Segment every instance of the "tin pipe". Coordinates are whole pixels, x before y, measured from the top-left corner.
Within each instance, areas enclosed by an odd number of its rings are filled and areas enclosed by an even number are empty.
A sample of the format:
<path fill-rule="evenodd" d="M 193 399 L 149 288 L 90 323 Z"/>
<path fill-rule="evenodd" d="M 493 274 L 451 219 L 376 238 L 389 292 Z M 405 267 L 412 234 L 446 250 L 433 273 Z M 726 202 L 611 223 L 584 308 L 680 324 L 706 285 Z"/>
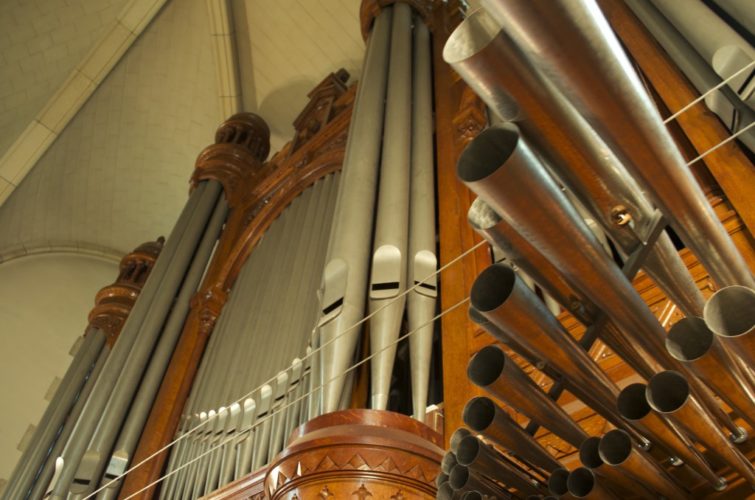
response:
<path fill-rule="evenodd" d="M 257 431 L 252 427 L 256 424 L 257 414 L 257 407 L 255 399 L 251 398 L 245 398 L 243 405 L 243 411 L 240 429 L 243 438 L 241 442 L 237 443 L 237 458 L 236 465 L 234 469 L 234 479 L 237 480 L 251 471 L 251 464 L 253 452 L 254 436 Z M 265 398 L 269 398 L 272 390 L 267 384 L 261 388 L 260 393 L 261 401 L 265 402 Z"/>
<path fill-rule="evenodd" d="M 666 332 L 629 281 L 611 259 L 605 254 L 597 241 L 532 150 L 519 135 L 517 127 L 511 124 L 489 128 L 477 136 L 462 153 L 458 163 L 457 172 L 462 181 L 486 201 L 521 234 L 526 234 L 529 241 L 560 269 L 565 277 L 609 316 L 633 344 L 640 345 L 665 367 L 671 367 L 683 373 L 690 371 L 667 353 L 664 342 Z M 694 387 L 709 412 L 735 432 L 737 428 L 721 410 L 704 385 L 690 375 Z"/>
<path fill-rule="evenodd" d="M 474 436 L 468 436 L 460 442 L 457 452 L 458 463 L 469 468 L 475 473 L 503 483 L 509 487 L 515 488 L 522 494 L 538 494 L 545 493 L 544 485 L 512 468 L 505 462 L 500 459 L 497 452 Z"/>
<path fill-rule="evenodd" d="M 684 434 L 667 419 L 652 411 L 646 397 L 646 385 L 641 383 L 635 383 L 627 386 L 620 393 L 617 403 L 620 414 L 629 421 L 638 421 L 642 423 L 651 441 L 664 449 L 673 456 L 677 457 L 685 463 L 694 471 L 705 479 L 719 491 L 726 487 L 726 480 L 715 473 L 703 456 Z"/>
<path fill-rule="evenodd" d="M 375 314 L 370 318 L 371 370 L 371 408 L 384 411 L 387 406 L 391 379 L 397 346 L 395 342 L 399 334 L 404 313 L 406 284 L 409 212 L 409 189 L 411 161 L 412 107 L 412 9 L 407 3 L 396 3 L 393 8 L 393 19 L 381 161 L 368 301 L 369 311 Z"/>
<path fill-rule="evenodd" d="M 666 344 L 670 354 L 680 361 L 690 365 L 695 373 L 724 401 L 746 421 L 755 430 L 755 394 L 745 374 L 741 372 L 739 366 L 720 345 L 715 336 L 708 328 L 702 318 L 696 317 L 684 318 L 673 325 L 666 339 Z"/>
<path fill-rule="evenodd" d="M 603 483 L 607 487 L 617 494 L 621 495 L 625 495 L 631 492 L 636 492 L 641 494 L 645 497 L 650 498 L 654 496 L 652 491 L 646 488 L 642 483 L 638 483 L 625 473 L 623 469 L 606 464 L 599 454 L 600 437 L 592 436 L 583 443 L 579 450 L 579 457 L 582 464 L 593 472 Z"/>
<path fill-rule="evenodd" d="M 600 439 L 599 448 L 599 453 L 604 462 L 615 467 L 619 467 L 639 483 L 646 485 L 654 491 L 670 500 L 688 498 L 688 493 L 678 487 L 662 468 L 634 447 L 630 435 L 619 429 L 615 429 L 608 432 Z"/>
<path fill-rule="evenodd" d="M 568 474 L 567 483 L 568 492 L 573 496 L 577 498 L 584 498 L 592 500 L 600 500 L 617 499 L 607 488 L 603 487 L 590 469 L 584 467 L 580 467 Z"/>
<path fill-rule="evenodd" d="M 368 268 L 379 155 L 382 136 L 390 39 L 392 8 L 385 8 L 377 18 L 370 36 L 349 130 L 347 143 L 321 287 L 321 306 L 319 324 L 322 378 L 326 383 L 323 389 L 322 410 L 326 414 L 337 409 L 345 381 L 343 374 L 351 361 L 361 330 L 352 328 L 363 316 L 365 304 L 364 296 L 368 285 Z M 339 335 L 339 341 L 329 342 Z"/>
<path fill-rule="evenodd" d="M 490 105 L 498 101 L 491 98 L 491 93 L 509 93 L 519 106 L 519 114 L 516 119 L 524 134 L 567 186 L 626 254 L 638 249 L 653 217 L 654 210 L 624 166 L 567 99 L 551 88 L 550 84 L 516 48 L 498 23 L 484 11 L 478 10 L 470 15 L 451 36 L 444 50 L 444 57 Z M 699 314 L 704 300 L 668 236 L 664 234 L 657 241 L 644 263 L 645 270 L 685 313 Z"/>
<path fill-rule="evenodd" d="M 551 493 L 557 497 L 560 497 L 568 494 L 567 479 L 570 471 L 564 468 L 559 468 L 552 471 L 548 479 L 548 488 Z"/>
<path fill-rule="evenodd" d="M 682 239 L 695 254 L 719 285 L 743 285 L 755 287 L 755 281 L 747 265 L 713 210 L 680 153 L 615 35 L 594 0 L 566 1 L 537 0 L 524 2 L 520 0 L 484 0 L 483 4 L 504 29 L 529 61 L 557 87 L 566 99 L 582 111 L 584 117 L 627 167 L 654 204 L 662 210 Z"/>
<path fill-rule="evenodd" d="M 449 440 L 449 449 L 454 453 L 463 439 L 473 434 L 466 428 L 460 427 L 453 432 Z"/>
<path fill-rule="evenodd" d="M 454 491 L 455 496 L 457 492 L 463 493 L 469 491 L 477 491 L 495 498 L 506 498 L 507 494 L 500 487 L 488 480 L 476 474 L 467 467 L 460 465 L 456 465 L 452 470 L 449 476 L 449 484 Z"/>
<path fill-rule="evenodd" d="M 441 468 L 442 472 L 449 475 L 454 466 L 458 465 L 458 461 L 454 452 L 452 451 L 447 451 L 443 457 L 441 464 Z"/>
<path fill-rule="evenodd" d="M 446 481 L 446 482 L 439 486 L 436 498 L 440 500 L 452 500 L 454 497 L 454 492 L 450 484 L 450 481 Z"/>
<path fill-rule="evenodd" d="M 466 425 L 476 432 L 480 433 L 535 467 L 549 472 L 561 467 L 560 463 L 543 448 L 533 437 L 528 434 L 489 398 L 483 396 L 471 399 L 466 405 L 463 411 L 463 419 Z"/>
<path fill-rule="evenodd" d="M 435 197 L 431 50 L 429 29 L 423 21 L 417 20 L 414 27 L 414 56 L 411 163 L 408 286 L 420 285 L 407 294 L 407 311 L 408 329 L 414 333 L 409 337 L 413 414 L 418 421 L 424 421 L 427 403 L 434 324 L 431 320 L 435 314 L 437 297 L 437 281 L 435 275 L 437 267 L 435 221 Z"/>
<path fill-rule="evenodd" d="M 473 356 L 467 368 L 468 378 L 475 384 L 549 430 L 577 448 L 588 436 L 577 423 L 572 420 L 567 413 L 543 392 L 505 353 L 499 346 L 487 346 Z"/>
<path fill-rule="evenodd" d="M 741 286 L 732 286 L 723 288 L 713 294 L 705 305 L 704 314 L 705 323 L 720 341 L 724 342 L 728 350 L 740 358 L 752 369 L 755 365 L 755 289 Z"/>
<path fill-rule="evenodd" d="M 692 437 L 717 455 L 738 472 L 755 488 L 755 471 L 752 465 L 726 437 L 716 425 L 705 413 L 699 403 L 690 397 L 690 386 L 680 373 L 673 371 L 664 371 L 656 375 L 649 381 L 646 391 L 646 395 L 648 402 L 655 411 L 670 416 L 679 427 L 683 429 Z"/>

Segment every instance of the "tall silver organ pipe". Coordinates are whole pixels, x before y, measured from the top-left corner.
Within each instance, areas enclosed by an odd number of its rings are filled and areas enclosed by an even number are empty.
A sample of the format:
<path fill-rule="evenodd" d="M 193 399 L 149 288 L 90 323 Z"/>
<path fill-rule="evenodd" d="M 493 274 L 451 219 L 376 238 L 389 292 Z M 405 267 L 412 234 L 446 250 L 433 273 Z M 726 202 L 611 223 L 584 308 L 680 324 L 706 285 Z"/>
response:
<path fill-rule="evenodd" d="M 409 339 L 412 387 L 413 416 L 423 422 L 427 404 L 430 362 L 434 326 L 431 321 L 435 313 L 437 294 L 437 282 L 435 276 L 437 265 L 435 238 L 435 196 L 434 173 L 432 83 L 430 33 L 424 22 L 416 20 L 414 30 L 414 66 L 412 122 L 412 149 L 408 268 L 408 286 L 417 286 L 407 296 L 408 330 L 414 332 Z"/>
<path fill-rule="evenodd" d="M 406 289 L 410 175 L 412 120 L 412 9 L 407 3 L 397 3 L 393 8 L 393 23 L 391 37 L 382 149 L 369 294 L 370 330 L 371 358 L 371 408 L 384 411 L 387 406 L 394 361 L 397 348 L 395 341 L 399 336 L 406 299 L 403 293 Z"/>
<path fill-rule="evenodd" d="M 54 463 L 55 457 L 49 457 L 50 450 L 61 438 L 58 434 L 62 426 L 71 419 L 72 410 L 82 399 L 82 388 L 86 383 L 88 378 L 92 378 L 91 370 L 105 346 L 106 336 L 102 329 L 90 328 L 84 337 L 83 341 L 71 362 L 54 395 L 39 422 L 37 429 L 18 462 L 5 489 L 3 498 L 25 498 L 33 484 L 37 475 L 47 462 Z"/>
<path fill-rule="evenodd" d="M 719 84 L 724 80 L 691 44 L 689 40 L 648 0 L 626 0 L 627 4 L 701 95 Z M 723 122 L 734 133 L 755 120 L 755 111 L 743 101 L 739 94 L 729 85 L 725 85 L 705 99 L 705 103 Z M 738 137 L 751 151 L 755 152 L 755 131 L 749 130 Z M 721 6 L 734 4 L 732 1 L 726 0 Z"/>
<path fill-rule="evenodd" d="M 628 338 L 641 345 L 660 363 L 689 375 L 691 384 L 710 412 L 737 435 L 741 432 L 720 408 L 707 390 L 686 367 L 669 355 L 665 348 L 665 331 L 629 281 L 611 259 L 604 253 L 597 240 L 585 225 L 531 149 L 519 135 L 516 126 L 509 124 L 490 128 L 480 134 L 461 155 L 458 165 L 458 175 L 466 185 L 484 199 L 521 234 L 525 237 L 560 269 L 565 278 L 606 313 Z"/>
<path fill-rule="evenodd" d="M 363 317 L 368 279 L 368 267 L 380 145 L 382 137 L 392 14 L 392 8 L 387 8 L 376 18 L 369 40 L 361 77 L 353 109 L 342 170 L 340 186 L 321 285 L 321 303 L 319 327 L 323 389 L 322 411 L 327 413 L 337 409 L 345 381 L 343 374 L 352 360 L 361 329 L 353 327 Z"/>
<path fill-rule="evenodd" d="M 175 267 L 182 264 L 174 259 L 181 247 L 185 234 L 190 231 L 192 224 L 203 227 L 207 220 L 202 221 L 195 217 L 195 213 L 206 213 L 207 218 L 221 189 L 220 185 L 214 181 L 200 183 L 191 195 L 143 288 L 139 298 L 136 302 L 105 364 L 70 438 L 63 455 L 64 466 L 53 489 L 52 498 L 61 499 L 67 495 L 90 440 L 101 420 L 102 415 L 111 396 L 122 375 L 122 371 L 149 315 L 154 302 L 168 295 L 170 301 L 174 297 L 178 282 L 172 290 L 163 286 L 166 278 L 170 274 L 176 275 Z"/>
<path fill-rule="evenodd" d="M 697 183 L 608 23 L 593 0 L 568 1 L 560 0 L 484 0 L 483 4 L 501 25 L 527 59 L 572 102 L 629 169 L 653 203 L 663 211 L 676 231 L 720 286 L 735 285 L 755 287 L 755 279 Z"/>
<path fill-rule="evenodd" d="M 300 421 L 299 412 L 308 411 L 307 405 L 297 405 L 294 401 L 308 391 L 309 387 L 300 387 L 307 360 L 302 361 L 319 315 L 316 293 L 323 270 L 340 174 L 330 174 L 302 192 L 269 227 L 242 267 L 217 322 L 198 370 L 176 437 L 181 439 L 172 450 L 166 471 L 170 472 L 193 460 L 198 460 L 168 478 L 161 490 L 161 499 L 190 498 L 206 494 L 265 465 Z M 192 431 L 200 422 L 205 425 Z"/>
<path fill-rule="evenodd" d="M 516 99 L 518 113 L 515 120 L 528 141 L 532 143 L 558 177 L 592 214 L 623 253 L 628 254 L 640 247 L 649 225 L 653 219 L 654 209 L 619 159 L 571 104 L 520 52 L 498 22 L 481 9 L 470 15 L 454 32 L 444 50 L 444 57 L 493 109 L 503 116 L 509 112 L 507 103 L 499 97 L 507 93 L 510 99 Z M 644 268 L 653 279 L 687 315 L 700 315 L 704 300 L 667 234 L 662 234 L 644 264 Z"/>

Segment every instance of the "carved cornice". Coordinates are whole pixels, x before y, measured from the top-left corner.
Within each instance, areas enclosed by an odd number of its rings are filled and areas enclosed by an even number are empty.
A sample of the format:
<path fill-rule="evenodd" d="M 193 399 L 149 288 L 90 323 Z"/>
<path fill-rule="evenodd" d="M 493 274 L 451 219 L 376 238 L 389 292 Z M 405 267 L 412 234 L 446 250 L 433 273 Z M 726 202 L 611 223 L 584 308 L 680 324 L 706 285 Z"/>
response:
<path fill-rule="evenodd" d="M 158 240 L 142 244 L 132 252 L 123 257 L 119 266 L 119 275 L 114 283 L 103 288 L 96 294 L 95 305 L 89 314 L 89 323 L 91 327 L 99 328 L 106 334 L 108 344 L 112 346 L 120 332 L 163 246 L 164 238 L 160 237 Z"/>
<path fill-rule="evenodd" d="M 375 18 L 379 15 L 383 8 L 400 2 L 410 5 L 423 19 L 432 32 L 434 28 L 433 16 L 437 1 L 432 0 L 363 0 L 360 6 L 360 23 L 363 39 L 367 40 Z"/>

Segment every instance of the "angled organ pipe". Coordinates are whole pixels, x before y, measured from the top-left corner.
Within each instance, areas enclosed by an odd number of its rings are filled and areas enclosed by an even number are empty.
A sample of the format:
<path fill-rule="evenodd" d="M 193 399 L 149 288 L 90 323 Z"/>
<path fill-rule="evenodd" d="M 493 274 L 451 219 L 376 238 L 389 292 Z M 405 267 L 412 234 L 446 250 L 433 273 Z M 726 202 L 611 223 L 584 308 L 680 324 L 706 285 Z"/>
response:
<path fill-rule="evenodd" d="M 435 313 L 437 297 L 437 281 L 435 275 L 437 265 L 435 231 L 435 201 L 431 56 L 430 51 L 430 36 L 428 27 L 418 18 L 414 28 L 414 58 L 412 118 L 412 140 L 408 265 L 408 286 L 418 286 L 407 295 L 407 309 L 408 329 L 414 333 L 409 337 L 412 392 L 413 416 L 423 422 L 427 404 L 434 325 L 431 321 Z"/>
<path fill-rule="evenodd" d="M 381 160 L 369 294 L 370 327 L 371 361 L 371 409 L 386 410 L 394 361 L 397 347 L 394 342 L 398 338 L 404 312 L 407 268 L 408 230 L 412 120 L 412 37 L 411 28 L 412 16 L 411 7 L 405 3 L 397 3 L 393 8 L 393 18 Z"/>
<path fill-rule="evenodd" d="M 583 498 L 593 500 L 609 500 L 618 498 L 600 482 L 600 478 L 596 477 L 592 470 L 584 467 L 580 467 L 570 472 L 567 478 L 567 489 L 569 494 L 576 498 Z"/>
<path fill-rule="evenodd" d="M 561 464 L 540 445 L 533 437 L 528 434 L 497 405 L 491 400 L 485 396 L 472 398 L 463 409 L 463 421 L 473 430 L 480 433 L 525 461 L 535 467 L 548 472 L 560 468 Z M 457 459 L 461 458 L 457 454 Z"/>
<path fill-rule="evenodd" d="M 707 327 L 701 317 L 687 317 L 679 321 L 672 326 L 666 339 L 666 344 L 670 354 L 680 361 L 691 366 L 693 371 L 728 405 L 755 430 L 755 393 L 746 375 L 722 347 L 713 333 Z"/>
<path fill-rule="evenodd" d="M 633 492 L 640 494 L 644 497 L 650 498 L 653 497 L 653 492 L 645 487 L 642 483 L 638 483 L 620 469 L 607 464 L 602 458 L 599 453 L 600 438 L 596 436 L 592 436 L 583 442 L 579 449 L 579 458 L 581 463 L 587 468 L 591 470 L 596 477 L 600 478 L 602 483 L 616 493 Z"/>
<path fill-rule="evenodd" d="M 566 468 L 559 468 L 552 471 L 548 479 L 548 489 L 554 496 L 559 497 L 566 495 L 568 493 L 567 480 L 569 472 Z"/>
<path fill-rule="evenodd" d="M 130 354 L 131 350 L 140 334 L 143 322 L 151 309 L 154 301 L 165 294 L 163 283 L 167 272 L 175 267 L 174 258 L 181 245 L 183 238 L 194 218 L 198 205 L 207 205 L 208 199 L 219 192 L 220 185 L 214 181 L 207 181 L 201 183 L 191 194 L 148 278 L 123 327 L 118 340 L 113 347 L 69 440 L 63 454 L 64 465 L 53 488 L 52 499 L 59 500 L 66 496 L 80 462 L 93 435 Z M 206 193 L 210 186 L 212 192 Z"/>
<path fill-rule="evenodd" d="M 665 367 L 671 367 L 683 373 L 690 373 L 683 365 L 668 354 L 664 345 L 665 331 L 648 307 L 618 267 L 603 251 L 598 241 L 586 226 L 529 146 L 519 135 L 517 126 L 511 124 L 489 127 L 470 143 L 459 159 L 457 172 L 462 181 L 476 193 L 521 234 L 526 234 L 529 241 L 560 269 L 565 278 L 602 310 L 634 344 L 640 345 Z M 697 394 L 706 405 L 707 410 L 736 434 L 740 431 L 720 408 L 705 386 L 691 376 Z M 480 310 L 472 298 L 472 304 Z"/>
<path fill-rule="evenodd" d="M 630 171 L 642 189 L 663 212 L 682 239 L 698 258 L 720 286 L 735 285 L 755 286 L 753 275 L 712 208 L 688 167 L 615 35 L 594 0 L 484 0 L 483 4 L 504 29 L 527 60 L 559 90 L 567 100 L 580 109 L 584 117 Z"/>
<path fill-rule="evenodd" d="M 715 473 L 702 455 L 682 432 L 672 425 L 668 419 L 662 417 L 651 408 L 647 401 L 646 394 L 646 385 L 641 383 L 633 383 L 622 389 L 617 402 L 620 414 L 629 421 L 639 421 L 645 428 L 651 441 L 680 459 L 717 489 L 723 489 L 726 485 L 726 480 Z"/>
<path fill-rule="evenodd" d="M 704 307 L 704 319 L 706 324 L 717 336 L 719 340 L 727 346 L 728 350 L 740 358 L 751 369 L 755 369 L 755 289 L 741 286 L 733 286 L 723 288 L 712 295 Z"/>
<path fill-rule="evenodd" d="M 345 381 L 342 375 L 352 359 L 360 331 L 352 327 L 363 317 L 368 279 L 368 266 L 380 144 L 382 136 L 392 13 L 392 8 L 385 8 L 376 19 L 369 40 L 361 77 L 354 105 L 326 259 L 321 285 L 321 305 L 319 323 L 319 342 L 322 347 L 320 363 L 323 383 L 322 412 L 327 413 L 337 409 Z"/>
<path fill-rule="evenodd" d="M 662 468 L 645 455 L 635 448 L 629 435 L 620 429 L 614 429 L 605 434 L 600 440 L 599 447 L 599 454 L 603 461 L 609 465 L 619 467 L 639 484 L 647 485 L 650 489 L 670 500 L 682 500 L 689 497 L 687 492 L 678 487 Z"/>
<path fill-rule="evenodd" d="M 463 494 L 474 491 L 481 492 L 486 495 L 493 498 L 506 498 L 506 494 L 498 485 L 475 473 L 468 467 L 461 465 L 457 465 L 452 469 L 448 482 L 453 490 L 453 498 L 463 498 Z"/>
<path fill-rule="evenodd" d="M 498 96 L 507 92 L 517 102 L 518 113 L 515 119 L 522 132 L 566 186 L 593 215 L 624 253 L 628 254 L 642 246 L 641 235 L 645 235 L 655 210 L 617 157 L 567 99 L 552 86 L 516 48 L 499 24 L 482 9 L 471 14 L 454 32 L 444 50 L 444 57 L 482 97 L 490 106 L 498 102 Z M 644 269 L 686 314 L 699 314 L 705 302 L 668 236 L 665 232 L 659 238 L 644 263 Z M 503 114 L 508 113 L 508 108 L 497 110 Z"/>
<path fill-rule="evenodd" d="M 649 403 L 654 410 L 672 418 L 675 423 L 697 441 L 724 460 L 727 464 L 740 473 L 751 484 L 755 488 L 755 470 L 750 462 L 727 438 L 716 425 L 704 412 L 702 408 L 690 395 L 690 388 L 684 377 L 680 373 L 673 371 L 665 371 L 657 374 L 650 380 L 646 389 L 646 396 Z"/>
<path fill-rule="evenodd" d="M 578 424 L 571 419 L 565 411 L 550 398 L 498 346 L 488 346 L 476 353 L 468 365 L 467 374 L 471 381 L 537 423 L 545 427 L 577 449 L 588 436 Z"/>

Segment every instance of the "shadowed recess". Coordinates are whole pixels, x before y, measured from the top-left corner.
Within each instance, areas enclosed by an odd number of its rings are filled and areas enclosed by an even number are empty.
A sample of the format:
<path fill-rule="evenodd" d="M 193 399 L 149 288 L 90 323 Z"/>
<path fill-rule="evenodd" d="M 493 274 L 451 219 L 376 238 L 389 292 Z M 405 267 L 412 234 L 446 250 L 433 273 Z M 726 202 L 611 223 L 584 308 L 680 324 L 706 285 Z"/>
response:
<path fill-rule="evenodd" d="M 475 182 L 481 180 L 495 172 L 513 153 L 519 141 L 518 129 L 513 125 L 507 124 L 488 128 L 479 134 L 466 148 L 461 155 L 457 164 L 457 175 L 464 182 Z"/>
<path fill-rule="evenodd" d="M 474 308 L 482 312 L 488 312 L 494 310 L 505 302 L 512 292 L 517 278 L 512 268 L 498 263 L 487 268 L 478 276 L 473 285 L 470 294 L 471 302 Z"/>

